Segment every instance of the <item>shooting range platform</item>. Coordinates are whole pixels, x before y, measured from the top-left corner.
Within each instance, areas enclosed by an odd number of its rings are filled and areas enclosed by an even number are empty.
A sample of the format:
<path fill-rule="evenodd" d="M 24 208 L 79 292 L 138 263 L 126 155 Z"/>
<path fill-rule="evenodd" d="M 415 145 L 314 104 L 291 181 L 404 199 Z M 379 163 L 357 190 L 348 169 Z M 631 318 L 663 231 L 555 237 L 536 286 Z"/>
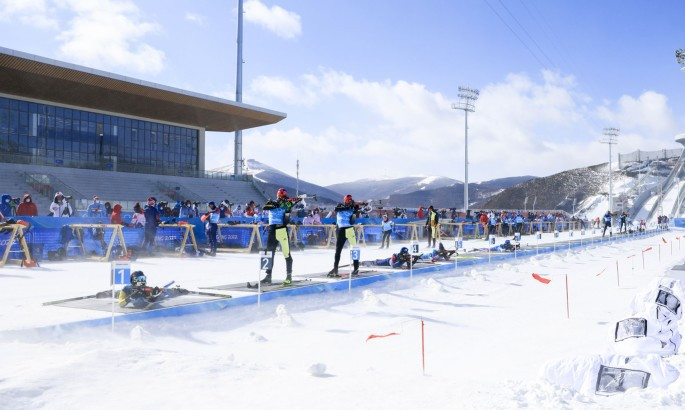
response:
<path fill-rule="evenodd" d="M 191 293 L 161 300 L 157 302 L 151 303 L 145 307 L 135 307 L 130 304 L 125 307 L 121 308 L 115 298 L 113 308 L 112 297 L 105 297 L 99 298 L 95 295 L 74 298 L 44 303 L 45 305 L 109 312 L 113 309 L 114 313 L 123 314 L 129 314 L 193 304 L 201 303 L 221 299 L 230 298 L 229 295 L 210 294 L 201 292 L 195 293 Z"/>

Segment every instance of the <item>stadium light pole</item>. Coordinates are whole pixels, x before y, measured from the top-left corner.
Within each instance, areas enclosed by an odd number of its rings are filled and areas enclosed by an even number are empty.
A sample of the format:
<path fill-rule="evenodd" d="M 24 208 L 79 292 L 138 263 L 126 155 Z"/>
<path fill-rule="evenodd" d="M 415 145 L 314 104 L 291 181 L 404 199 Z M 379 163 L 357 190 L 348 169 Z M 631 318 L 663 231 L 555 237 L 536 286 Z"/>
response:
<path fill-rule="evenodd" d="M 243 0 L 238 0 L 238 23 L 237 46 L 237 61 L 236 84 L 236 102 L 241 103 L 242 101 L 242 77 L 243 55 Z M 243 172 L 242 143 L 242 131 L 240 130 L 235 131 L 234 146 L 234 176 L 242 176 Z"/>
<path fill-rule="evenodd" d="M 681 65 L 681 71 L 685 71 L 685 49 L 677 49 L 675 52 L 677 63 Z M 678 207 L 675 216 L 676 217 L 680 216 L 682 204 L 681 192 L 681 188 L 679 184 L 678 191 Z M 685 146 L 685 134 L 680 134 L 676 136 L 675 141 L 679 142 Z M 682 153 L 680 159 L 681 163 L 684 160 L 685 153 Z"/>
<path fill-rule="evenodd" d="M 617 139 L 620 132 L 618 128 L 609 127 L 611 128 L 604 128 L 604 137 L 600 142 L 609 145 L 609 160 L 608 164 L 609 168 L 609 211 L 613 213 L 613 190 L 612 167 L 612 145 L 616 145 L 618 143 Z"/>
<path fill-rule="evenodd" d="M 475 112 L 475 102 L 478 98 L 480 93 L 478 89 L 468 87 L 458 86 L 460 102 L 451 104 L 453 109 L 463 110 L 465 114 L 465 138 L 464 142 L 465 154 L 465 168 L 464 191 L 464 207 L 465 215 L 468 211 L 468 203 L 469 205 L 468 196 L 468 112 Z"/>

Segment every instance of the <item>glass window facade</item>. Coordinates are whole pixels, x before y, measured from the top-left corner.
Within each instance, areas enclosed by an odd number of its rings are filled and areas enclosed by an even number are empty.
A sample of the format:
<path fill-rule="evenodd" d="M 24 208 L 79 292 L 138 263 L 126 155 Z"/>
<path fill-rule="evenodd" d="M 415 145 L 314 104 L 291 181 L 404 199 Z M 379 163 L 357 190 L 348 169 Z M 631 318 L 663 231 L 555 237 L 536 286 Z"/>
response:
<path fill-rule="evenodd" d="M 146 172 L 163 169 L 175 170 L 174 173 L 193 172 L 198 171 L 199 131 L 194 129 L 123 117 L 96 113 L 87 111 L 0 97 L 0 154 L 31 157 L 42 163 L 92 168 L 117 168 L 121 171 Z"/>

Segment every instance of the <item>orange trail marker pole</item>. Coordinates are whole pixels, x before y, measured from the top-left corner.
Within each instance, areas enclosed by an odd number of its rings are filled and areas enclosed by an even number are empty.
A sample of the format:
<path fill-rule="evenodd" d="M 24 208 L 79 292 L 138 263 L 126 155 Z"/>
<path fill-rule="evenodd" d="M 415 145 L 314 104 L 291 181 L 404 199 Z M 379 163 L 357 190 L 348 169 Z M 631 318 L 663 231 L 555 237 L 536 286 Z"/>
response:
<path fill-rule="evenodd" d="M 422 354 L 422 365 L 423 373 L 425 376 L 425 339 L 424 330 L 425 324 L 423 318 L 421 321 L 421 334 Z"/>
<path fill-rule="evenodd" d="M 566 278 L 566 295 L 567 313 L 567 319 L 571 318 L 570 317 L 569 302 L 568 279 L 568 274 L 565 274 Z"/>

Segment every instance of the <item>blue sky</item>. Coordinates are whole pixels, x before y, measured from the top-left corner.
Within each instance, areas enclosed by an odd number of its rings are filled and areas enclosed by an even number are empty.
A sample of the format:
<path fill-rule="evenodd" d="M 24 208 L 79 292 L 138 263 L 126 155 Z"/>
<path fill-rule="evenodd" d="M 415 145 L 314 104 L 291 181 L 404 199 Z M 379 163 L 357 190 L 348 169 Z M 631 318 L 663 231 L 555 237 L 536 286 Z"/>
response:
<path fill-rule="evenodd" d="M 427 0 L 423 1 L 385 0 L 245 0 L 243 102 L 287 113 L 288 118 L 278 124 L 244 132 L 244 155 L 293 174 L 299 157 L 301 178 L 324 185 L 363 178 L 380 178 L 413 175 L 442 175 L 462 180 L 464 176 L 464 114 L 450 108 L 458 99 L 458 85 L 469 85 L 482 91 L 474 113 L 469 116 L 469 180 L 476 181 L 523 174 L 540 176 L 606 161 L 609 150 L 599 142 L 604 127 L 617 127 L 622 130 L 615 153 L 677 147 L 672 138 L 685 130 L 685 74 L 675 62 L 674 51 L 685 46 L 682 24 L 685 1 L 659 1 Z M 235 99 L 237 1 L 109 0 L 0 0 L 0 46 L 229 99 Z M 207 168 L 233 163 L 233 134 L 207 133 Z"/>

